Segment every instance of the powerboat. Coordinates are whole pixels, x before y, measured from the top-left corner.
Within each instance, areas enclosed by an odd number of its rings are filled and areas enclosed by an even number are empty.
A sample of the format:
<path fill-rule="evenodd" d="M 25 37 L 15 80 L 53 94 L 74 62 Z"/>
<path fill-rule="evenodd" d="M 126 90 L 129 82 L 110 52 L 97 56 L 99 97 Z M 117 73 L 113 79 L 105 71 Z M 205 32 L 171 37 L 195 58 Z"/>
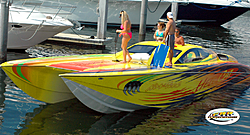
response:
<path fill-rule="evenodd" d="M 19 6 L 12 5 L 9 9 L 9 17 L 8 30 L 8 34 L 7 49 L 26 49 L 43 41 L 73 26 L 73 24 L 68 20 L 57 15 L 46 13 L 42 13 L 34 9 L 31 9 Z"/>
<path fill-rule="evenodd" d="M 232 86 L 235 84 L 245 83 L 249 84 L 250 76 L 250 67 L 239 63 L 234 57 L 226 54 L 218 54 L 211 50 L 196 45 L 186 44 L 184 46 L 176 44 L 174 49 L 173 66 L 168 68 L 165 64 L 168 60 L 167 56 L 169 51 L 168 47 L 160 42 L 152 41 L 145 41 L 131 45 L 128 49 L 133 59 L 130 63 L 119 63 L 123 60 L 122 51 L 115 54 L 102 54 L 52 57 L 36 58 L 10 61 L 2 64 L 2 68 L 15 84 L 26 93 L 32 97 L 39 100 L 50 103 L 54 103 L 66 100 L 75 97 L 79 99 L 86 106 L 96 111 L 103 113 L 114 113 L 122 111 L 126 111 L 130 112 L 135 110 L 151 108 L 163 108 L 201 98 L 205 95 L 226 87 Z"/>
<path fill-rule="evenodd" d="M 169 0 L 169 2 L 174 2 L 178 3 L 178 9 L 177 18 L 178 22 L 182 24 L 203 25 L 216 25 L 218 26 L 230 21 L 246 12 L 250 9 L 250 5 L 249 1 L 245 0 L 208 0 L 210 1 L 204 0 L 175 0 L 173 1 Z M 169 6 L 161 18 L 160 21 L 167 21 L 167 18 L 166 13 L 171 11 L 171 6 Z"/>

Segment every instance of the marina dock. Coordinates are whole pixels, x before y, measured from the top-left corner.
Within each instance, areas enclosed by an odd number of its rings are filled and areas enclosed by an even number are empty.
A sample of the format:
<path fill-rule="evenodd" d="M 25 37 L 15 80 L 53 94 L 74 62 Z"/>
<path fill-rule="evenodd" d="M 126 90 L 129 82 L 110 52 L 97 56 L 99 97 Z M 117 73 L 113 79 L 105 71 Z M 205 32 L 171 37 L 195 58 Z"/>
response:
<path fill-rule="evenodd" d="M 95 36 L 82 35 L 76 34 L 64 33 L 60 33 L 50 38 L 49 38 L 44 42 L 53 42 L 53 43 L 57 42 L 61 43 L 63 42 L 64 44 L 79 45 L 86 47 L 88 47 L 93 46 L 91 47 L 92 49 L 94 45 L 95 47 L 93 48 L 102 49 L 100 48 L 105 48 L 105 44 L 110 42 L 114 39 L 110 37 L 108 37 L 105 39 L 97 39 L 97 37 Z"/>

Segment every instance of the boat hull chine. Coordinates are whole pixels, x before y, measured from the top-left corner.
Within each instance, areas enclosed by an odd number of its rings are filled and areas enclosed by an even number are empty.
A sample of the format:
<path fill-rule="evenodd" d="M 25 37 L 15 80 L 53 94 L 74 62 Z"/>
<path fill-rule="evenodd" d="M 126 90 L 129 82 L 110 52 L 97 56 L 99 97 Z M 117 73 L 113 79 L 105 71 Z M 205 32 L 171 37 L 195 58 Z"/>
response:
<path fill-rule="evenodd" d="M 138 105 L 126 102 L 123 101 L 106 95 L 94 90 L 90 88 L 75 82 L 68 79 L 62 77 L 62 78 L 66 84 L 70 89 L 75 96 L 84 104 L 90 108 L 99 112 L 108 114 L 111 113 L 115 113 L 123 111 L 131 112 L 138 109 L 143 109 L 150 108 L 145 106 L 145 107 Z"/>

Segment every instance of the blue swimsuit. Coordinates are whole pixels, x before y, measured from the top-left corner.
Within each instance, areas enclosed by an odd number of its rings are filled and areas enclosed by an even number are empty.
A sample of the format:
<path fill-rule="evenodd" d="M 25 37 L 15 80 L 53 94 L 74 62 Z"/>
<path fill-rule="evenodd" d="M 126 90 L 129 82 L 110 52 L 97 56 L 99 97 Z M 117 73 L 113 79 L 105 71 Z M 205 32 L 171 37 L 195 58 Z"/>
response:
<path fill-rule="evenodd" d="M 156 33 L 156 37 L 164 37 L 163 33 L 162 31 L 159 35 L 159 30 L 157 30 Z"/>

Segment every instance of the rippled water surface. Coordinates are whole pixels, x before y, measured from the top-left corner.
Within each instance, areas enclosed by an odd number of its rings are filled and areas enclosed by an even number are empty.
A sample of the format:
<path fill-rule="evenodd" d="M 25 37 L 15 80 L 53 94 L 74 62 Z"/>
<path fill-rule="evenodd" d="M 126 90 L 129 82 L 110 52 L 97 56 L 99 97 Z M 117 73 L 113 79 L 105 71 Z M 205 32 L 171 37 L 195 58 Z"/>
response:
<path fill-rule="evenodd" d="M 7 135 L 17 134 L 24 135 L 39 135 L 70 134 L 89 134 L 93 135 L 100 134 L 190 134 L 198 135 L 196 134 L 240 134 L 250 134 L 250 89 L 245 89 L 245 87 L 236 85 L 232 87 L 224 89 L 208 95 L 197 101 L 187 104 L 166 109 L 155 110 L 153 109 L 136 111 L 131 113 L 123 112 L 115 114 L 102 114 L 94 111 L 86 107 L 76 99 L 71 100 L 56 104 L 49 104 L 33 99 L 16 86 L 5 74 L 1 69 L 0 72 L 0 134 Z M 197 44 L 213 50 L 217 52 L 229 54 L 237 58 L 240 63 L 250 65 L 250 12 L 247 13 L 220 27 L 208 27 L 180 25 L 181 31 L 186 43 Z M 85 49 L 78 46 L 72 46 L 61 44 L 43 43 L 30 48 L 24 53 L 8 52 L 8 60 L 32 57 L 43 57 L 61 55 L 65 55 L 97 53 L 113 53 L 120 51 L 121 38 L 117 43 L 111 42 L 107 44 L 105 50 L 95 49 Z M 204 115 L 213 108 L 229 108 L 238 112 L 241 117 L 239 121 L 233 124 L 221 126 L 212 124 L 205 120 Z M 76 33 L 87 35 L 96 35 L 96 28 L 86 27 L 84 30 Z M 130 45 L 138 41 L 138 30 L 133 28 L 133 38 L 129 43 Z M 154 30 L 147 30 L 146 40 L 153 40 L 153 36 Z M 115 28 L 108 28 L 107 36 L 111 37 L 115 37 Z M 73 33 L 70 29 L 66 33 Z"/>

